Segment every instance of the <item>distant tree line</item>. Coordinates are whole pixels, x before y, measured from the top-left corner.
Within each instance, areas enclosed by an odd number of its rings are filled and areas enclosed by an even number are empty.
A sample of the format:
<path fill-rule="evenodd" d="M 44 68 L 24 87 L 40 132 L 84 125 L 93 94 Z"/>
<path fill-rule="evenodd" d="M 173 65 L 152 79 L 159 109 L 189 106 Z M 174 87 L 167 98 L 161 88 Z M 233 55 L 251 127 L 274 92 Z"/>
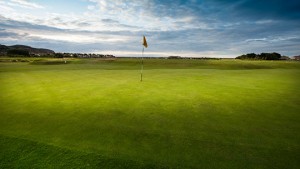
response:
<path fill-rule="evenodd" d="M 116 57 L 114 55 L 110 55 L 106 54 L 107 55 L 102 54 L 86 53 L 55 53 L 53 57 L 58 58 L 112 58 Z"/>
<path fill-rule="evenodd" d="M 200 59 L 205 60 L 219 60 L 222 58 L 217 58 L 203 57 L 188 57 L 174 56 L 169 56 L 166 58 L 167 57 L 162 57 L 160 58 L 171 59 L 197 59 L 202 60 Z"/>
<path fill-rule="evenodd" d="M 116 57 L 112 55 L 94 54 L 90 54 L 72 53 L 61 53 L 41 54 L 35 54 L 31 53 L 27 50 L 19 49 L 9 49 L 5 55 L 4 53 L 4 56 L 15 57 L 45 57 L 62 58 L 112 58 Z"/>
<path fill-rule="evenodd" d="M 290 58 L 286 56 L 282 56 L 281 54 L 274 52 L 272 53 L 264 53 L 258 54 L 252 53 L 246 54 L 236 57 L 236 59 L 242 59 L 259 60 L 287 60 Z"/>

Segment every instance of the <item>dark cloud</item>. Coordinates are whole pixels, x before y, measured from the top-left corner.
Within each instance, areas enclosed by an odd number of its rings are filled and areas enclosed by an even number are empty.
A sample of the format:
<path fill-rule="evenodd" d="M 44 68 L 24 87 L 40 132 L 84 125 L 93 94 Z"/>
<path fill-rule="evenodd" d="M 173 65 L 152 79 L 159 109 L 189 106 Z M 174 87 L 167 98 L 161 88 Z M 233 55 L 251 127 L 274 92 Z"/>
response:
<path fill-rule="evenodd" d="M 25 21 L 18 21 L 6 18 L 0 15 L 0 29 L 32 29 L 42 30 L 57 31 L 61 29 L 59 29 L 54 27 L 42 25 L 35 24 L 29 23 Z"/>
<path fill-rule="evenodd" d="M 105 23 L 110 23 L 117 24 L 115 23 L 119 24 L 119 21 L 111 19 L 102 19 L 101 21 Z"/>
<path fill-rule="evenodd" d="M 300 0 L 225 0 L 185 0 L 187 1 L 179 0 L 165 0 L 163 1 L 155 0 L 156 5 L 153 9 L 158 16 L 164 16 L 177 17 L 194 15 L 199 17 L 197 18 L 209 18 L 213 20 L 231 21 L 260 20 L 264 19 L 283 20 L 300 20 Z"/>
<path fill-rule="evenodd" d="M 255 18 L 260 18 L 281 19 L 286 19 L 299 20 L 300 14 L 300 1 L 298 0 L 250 0 L 244 2 L 235 9 L 237 9 L 242 8 L 241 13 L 243 14 L 247 14 L 251 15 Z"/>
<path fill-rule="evenodd" d="M 266 19 L 283 20 L 281 19 L 288 20 L 300 20 L 300 0 L 236 0 L 225 0 L 227 1 L 219 0 L 211 0 L 206 2 L 208 6 L 213 6 L 212 11 L 217 12 L 218 16 L 224 19 L 229 20 L 253 20 Z"/>
<path fill-rule="evenodd" d="M 10 32 L 8 32 L 0 30 L 0 38 L 11 37 L 19 37 L 19 34 Z"/>
<path fill-rule="evenodd" d="M 80 27 L 83 26 L 90 26 L 92 25 L 88 22 L 84 21 L 74 21 L 70 22 L 72 25 L 76 25 Z M 68 23 L 68 22 L 67 21 L 67 23 Z"/>
<path fill-rule="evenodd" d="M 108 19 L 102 19 L 101 21 L 106 24 L 112 26 L 124 28 L 139 28 L 139 27 L 126 24 L 123 24 L 116 20 L 110 19 L 106 18 Z"/>

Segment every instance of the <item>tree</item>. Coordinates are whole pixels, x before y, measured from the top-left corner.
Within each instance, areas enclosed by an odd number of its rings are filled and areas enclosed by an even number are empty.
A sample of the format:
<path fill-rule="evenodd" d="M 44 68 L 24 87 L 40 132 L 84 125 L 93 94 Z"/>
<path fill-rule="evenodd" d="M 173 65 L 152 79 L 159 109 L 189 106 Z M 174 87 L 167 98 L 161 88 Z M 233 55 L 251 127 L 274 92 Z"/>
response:
<path fill-rule="evenodd" d="M 63 58 L 65 56 L 61 53 L 55 53 L 54 57 L 57 58 Z"/>
<path fill-rule="evenodd" d="M 26 56 L 26 57 L 30 56 L 29 51 L 28 50 L 18 49 L 10 49 L 7 51 L 7 55 L 12 56 L 16 56 L 14 55 L 21 56 Z"/>
<path fill-rule="evenodd" d="M 244 55 L 246 54 L 236 57 L 236 59 L 249 59 L 264 60 L 279 60 L 281 58 L 281 54 L 274 52 L 272 53 L 263 53 L 259 54 L 251 53 Z"/>

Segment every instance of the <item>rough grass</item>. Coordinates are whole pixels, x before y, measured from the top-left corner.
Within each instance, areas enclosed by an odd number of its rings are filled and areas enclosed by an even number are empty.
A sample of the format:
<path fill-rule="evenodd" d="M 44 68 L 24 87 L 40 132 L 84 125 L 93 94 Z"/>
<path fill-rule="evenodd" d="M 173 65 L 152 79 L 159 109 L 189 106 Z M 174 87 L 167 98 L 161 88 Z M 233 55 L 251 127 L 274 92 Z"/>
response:
<path fill-rule="evenodd" d="M 0 63 L 0 113 L 1 168 L 111 168 L 248 168 L 299 168 L 300 139 L 299 135 L 300 127 L 300 96 L 299 62 L 238 61 L 232 60 L 163 60 L 157 59 L 145 60 L 144 82 L 139 82 L 139 60 L 129 59 L 105 60 L 94 59 L 90 60 L 76 60 L 67 60 L 72 64 L 48 65 L 4 62 Z"/>

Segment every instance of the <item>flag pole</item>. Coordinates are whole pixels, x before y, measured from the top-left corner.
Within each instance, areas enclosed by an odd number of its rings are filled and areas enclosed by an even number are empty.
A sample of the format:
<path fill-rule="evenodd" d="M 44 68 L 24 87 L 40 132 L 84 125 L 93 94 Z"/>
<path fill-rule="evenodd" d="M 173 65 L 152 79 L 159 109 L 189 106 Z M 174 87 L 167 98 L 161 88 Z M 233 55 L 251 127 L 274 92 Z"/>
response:
<path fill-rule="evenodd" d="M 143 70 L 144 66 L 143 59 L 144 52 L 144 48 L 143 46 L 142 52 L 141 65 L 141 75 L 140 79 L 141 83 L 143 79 Z"/>
<path fill-rule="evenodd" d="M 146 39 L 146 38 L 143 34 L 143 44 L 142 42 L 143 47 L 142 51 L 141 66 L 141 78 L 140 80 L 142 83 L 143 79 L 143 75 L 144 63 L 143 58 L 144 52 L 144 48 L 147 48 L 148 46 Z"/>

